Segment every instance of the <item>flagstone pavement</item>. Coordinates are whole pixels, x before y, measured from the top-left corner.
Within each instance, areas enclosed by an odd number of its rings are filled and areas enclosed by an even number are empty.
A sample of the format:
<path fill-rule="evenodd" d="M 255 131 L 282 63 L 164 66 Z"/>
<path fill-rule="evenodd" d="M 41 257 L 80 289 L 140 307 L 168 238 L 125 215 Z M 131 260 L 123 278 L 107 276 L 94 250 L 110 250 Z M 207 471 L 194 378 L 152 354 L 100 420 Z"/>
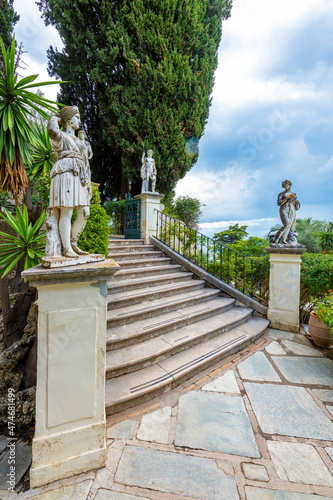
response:
<path fill-rule="evenodd" d="M 50 484 L 46 487 L 8 495 L 4 491 L 0 499 L 11 498 L 45 500 L 182 500 L 196 499 L 209 500 L 327 500 L 333 498 L 333 361 L 327 357 L 328 351 L 314 347 L 304 334 L 296 334 L 270 329 L 256 343 L 187 382 L 176 389 L 134 409 L 108 417 L 107 432 L 108 451 L 106 468 Z"/>

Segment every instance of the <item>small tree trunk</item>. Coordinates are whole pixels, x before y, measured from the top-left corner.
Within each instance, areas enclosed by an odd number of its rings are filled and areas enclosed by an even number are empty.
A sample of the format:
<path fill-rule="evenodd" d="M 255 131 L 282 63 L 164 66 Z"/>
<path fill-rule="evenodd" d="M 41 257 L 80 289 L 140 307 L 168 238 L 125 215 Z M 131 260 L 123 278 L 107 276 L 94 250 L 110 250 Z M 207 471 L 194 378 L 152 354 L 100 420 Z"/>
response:
<path fill-rule="evenodd" d="M 2 311 L 4 326 L 6 330 L 6 325 L 8 325 L 11 317 L 10 299 L 9 292 L 8 280 L 7 276 L 2 277 L 4 278 L 0 278 L 0 300 L 2 307 Z"/>

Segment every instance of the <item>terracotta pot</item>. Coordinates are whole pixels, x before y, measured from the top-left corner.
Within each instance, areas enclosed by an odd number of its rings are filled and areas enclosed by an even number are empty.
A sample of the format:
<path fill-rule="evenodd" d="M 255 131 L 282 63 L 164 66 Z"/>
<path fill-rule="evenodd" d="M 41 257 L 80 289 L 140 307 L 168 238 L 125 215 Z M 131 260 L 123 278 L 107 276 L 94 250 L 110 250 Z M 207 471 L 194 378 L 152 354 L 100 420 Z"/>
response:
<path fill-rule="evenodd" d="M 329 348 L 333 343 L 333 335 L 330 329 L 325 323 L 321 321 L 312 313 L 310 313 L 309 324 L 309 333 L 314 343 L 319 346 Z"/>

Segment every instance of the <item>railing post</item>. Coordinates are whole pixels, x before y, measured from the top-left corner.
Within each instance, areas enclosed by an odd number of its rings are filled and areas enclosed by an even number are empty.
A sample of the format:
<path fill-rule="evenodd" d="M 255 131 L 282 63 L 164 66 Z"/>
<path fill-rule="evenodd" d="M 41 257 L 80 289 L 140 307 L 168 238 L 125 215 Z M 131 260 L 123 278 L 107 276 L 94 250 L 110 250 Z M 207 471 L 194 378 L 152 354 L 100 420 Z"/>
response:
<path fill-rule="evenodd" d="M 160 203 L 163 196 L 157 193 L 146 192 L 138 195 L 133 198 L 137 199 L 141 199 L 141 238 L 145 240 L 145 244 L 149 244 L 150 240 L 150 236 L 154 235 L 156 231 L 156 218 L 158 215 L 158 211 L 162 212 L 164 208 L 164 205 Z"/>
<path fill-rule="evenodd" d="M 301 255 L 307 250 L 304 248 L 273 248 L 271 247 L 266 249 L 270 256 L 270 272 L 269 301 L 267 317 L 271 322 L 271 327 L 292 332 L 299 332 L 299 312 Z"/>
<path fill-rule="evenodd" d="M 32 464 L 30 472 L 30 486 L 34 488 L 61 479 L 105 466 L 106 456 L 105 378 L 106 335 L 107 283 L 120 267 L 112 260 L 105 261 L 61 268 L 47 269 L 39 265 L 24 271 L 21 275 L 38 288 L 38 344 L 37 367 L 36 418 L 35 434 L 32 444 Z"/>

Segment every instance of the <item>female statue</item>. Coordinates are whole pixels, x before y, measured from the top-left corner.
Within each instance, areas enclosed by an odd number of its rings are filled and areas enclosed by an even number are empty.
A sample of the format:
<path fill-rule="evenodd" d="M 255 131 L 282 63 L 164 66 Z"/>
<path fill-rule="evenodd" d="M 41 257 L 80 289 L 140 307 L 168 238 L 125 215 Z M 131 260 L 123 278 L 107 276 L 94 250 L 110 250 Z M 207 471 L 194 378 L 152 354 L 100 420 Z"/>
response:
<path fill-rule="evenodd" d="M 57 221 L 58 231 L 63 249 L 63 255 L 70 258 L 76 258 L 80 255 L 89 254 L 79 249 L 77 245 L 77 241 L 83 230 L 89 215 L 89 208 L 91 195 L 90 172 L 86 143 L 75 136 L 75 132 L 80 126 L 80 115 L 77 106 L 66 106 L 57 115 L 50 118 L 47 128 L 55 155 L 56 161 L 50 173 L 51 178 L 49 210 L 53 218 Z M 51 246 L 46 247 L 45 257 L 53 257 Z M 71 219 L 74 208 L 77 212 L 77 217 L 71 227 Z M 63 125 L 63 131 L 60 130 L 59 125 Z M 55 239 L 57 236 L 55 231 Z"/>
<path fill-rule="evenodd" d="M 290 180 L 286 180 L 282 182 L 283 192 L 279 193 L 277 203 L 280 208 L 280 215 L 282 226 L 273 238 L 272 243 L 281 244 L 288 246 L 302 246 L 297 244 L 296 221 L 296 211 L 300 209 L 300 204 L 295 193 L 291 192 L 291 188 L 292 184 Z"/>

